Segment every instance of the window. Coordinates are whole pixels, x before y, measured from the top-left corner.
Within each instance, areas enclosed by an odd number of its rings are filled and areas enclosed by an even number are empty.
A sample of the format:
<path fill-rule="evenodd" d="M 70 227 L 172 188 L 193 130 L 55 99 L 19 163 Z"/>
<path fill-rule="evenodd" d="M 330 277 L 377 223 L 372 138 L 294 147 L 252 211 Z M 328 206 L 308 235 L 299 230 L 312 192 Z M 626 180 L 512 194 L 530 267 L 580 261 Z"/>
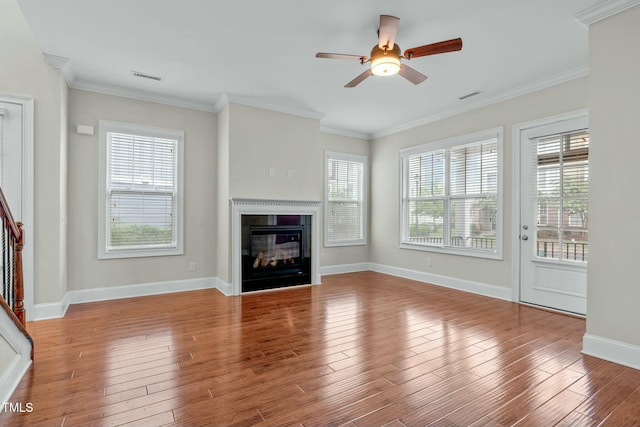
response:
<path fill-rule="evenodd" d="M 326 170 L 325 183 L 325 204 L 324 208 L 325 230 L 325 246 L 340 246 L 366 244 L 365 232 L 366 228 L 366 182 L 367 158 L 363 156 L 326 152 L 325 157 Z"/>
<path fill-rule="evenodd" d="M 118 258 L 183 254 L 182 222 L 182 211 L 183 132 L 107 121 L 99 121 L 100 146 L 98 258 Z"/>
<path fill-rule="evenodd" d="M 549 135 L 536 139 L 537 160 L 536 175 L 538 212 L 544 207 L 547 212 L 547 221 L 538 223 L 537 230 L 536 253 L 538 257 L 573 261 L 586 262 L 588 258 L 588 201 L 589 179 L 589 134 L 587 129 Z"/>
<path fill-rule="evenodd" d="M 497 129 L 407 149 L 401 151 L 402 187 L 401 247 L 493 258 L 501 257 L 501 188 L 501 163 L 502 129 Z"/>

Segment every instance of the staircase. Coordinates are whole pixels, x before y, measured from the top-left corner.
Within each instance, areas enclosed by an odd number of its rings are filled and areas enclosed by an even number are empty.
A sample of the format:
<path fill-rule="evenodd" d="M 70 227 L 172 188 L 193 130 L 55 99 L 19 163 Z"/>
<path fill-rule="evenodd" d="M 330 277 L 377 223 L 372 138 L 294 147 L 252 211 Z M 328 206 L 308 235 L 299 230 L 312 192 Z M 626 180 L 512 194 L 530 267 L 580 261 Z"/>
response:
<path fill-rule="evenodd" d="M 11 395 L 33 360 L 33 340 L 27 330 L 24 306 L 24 289 L 22 263 L 23 233 L 21 223 L 14 220 L 1 187 L 0 190 L 1 253 L 0 262 L 0 269 L 2 280 L 2 298 L 0 298 L 0 362 L 0 402 L 9 402 Z"/>

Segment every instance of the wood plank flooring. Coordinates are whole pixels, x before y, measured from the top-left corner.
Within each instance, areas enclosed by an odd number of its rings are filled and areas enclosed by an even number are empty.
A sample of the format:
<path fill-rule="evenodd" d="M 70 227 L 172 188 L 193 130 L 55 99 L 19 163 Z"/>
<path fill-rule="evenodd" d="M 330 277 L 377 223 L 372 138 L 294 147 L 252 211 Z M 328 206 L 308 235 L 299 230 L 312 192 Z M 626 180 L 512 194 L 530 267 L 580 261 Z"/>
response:
<path fill-rule="evenodd" d="M 640 426 L 640 371 L 580 354 L 585 320 L 372 272 L 325 276 L 322 285 L 225 298 L 216 289 L 70 306 L 66 318 L 32 323 L 27 326 L 36 341 L 35 362 L 10 401 L 33 404 L 32 413 L 0 413 L 0 426 L 99 426 L 384 426 Z"/>

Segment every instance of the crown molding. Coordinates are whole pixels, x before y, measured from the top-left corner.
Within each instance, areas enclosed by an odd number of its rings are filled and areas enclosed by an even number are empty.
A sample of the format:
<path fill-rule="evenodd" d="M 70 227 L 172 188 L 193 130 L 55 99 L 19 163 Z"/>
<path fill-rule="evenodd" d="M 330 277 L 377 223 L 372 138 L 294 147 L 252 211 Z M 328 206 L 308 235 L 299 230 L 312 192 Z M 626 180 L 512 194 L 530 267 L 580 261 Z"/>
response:
<path fill-rule="evenodd" d="M 182 98 L 162 95 L 131 89 L 116 87 L 82 80 L 78 80 L 69 85 L 71 88 L 104 94 L 118 96 L 138 100 L 168 105 L 183 108 L 191 109 L 208 112 L 216 113 L 214 104 L 210 103 L 195 101 Z"/>
<path fill-rule="evenodd" d="M 42 52 L 45 62 L 50 66 L 55 69 L 61 70 L 64 78 L 67 83 L 67 85 L 71 86 L 75 79 L 75 74 L 69 58 Z"/>
<path fill-rule="evenodd" d="M 229 98 L 226 93 L 222 93 L 224 94 L 220 95 L 213 105 L 214 111 L 217 114 L 225 107 L 230 104 L 230 102 Z"/>
<path fill-rule="evenodd" d="M 251 99 L 250 98 L 224 93 L 218 97 L 218 98 L 214 104 L 214 112 L 218 113 L 224 108 L 231 103 L 254 107 L 272 111 L 281 112 L 294 115 L 320 120 L 326 115 L 310 110 L 295 110 L 295 112 L 289 107 L 285 112 L 282 107 L 278 108 L 274 108 L 273 104 L 269 104 L 248 101 Z M 343 129 L 321 126 L 320 131 L 324 133 L 333 134 L 368 141 L 370 141 L 370 134 Z"/>
<path fill-rule="evenodd" d="M 116 96 L 215 113 L 219 113 L 223 108 L 232 103 L 317 120 L 324 118 L 326 114 L 304 108 L 298 108 L 270 102 L 260 101 L 253 97 L 227 93 L 223 93 L 212 103 L 196 101 L 107 85 L 83 80 L 74 80 L 68 58 L 48 54 L 44 54 L 46 60 L 49 65 L 63 71 L 69 87 L 76 89 Z M 583 66 L 522 86 L 492 96 L 484 97 L 460 106 L 378 132 L 372 133 L 359 132 L 350 130 L 321 126 L 320 132 L 369 141 L 405 131 L 440 120 L 547 88 L 576 79 L 588 76 L 588 67 Z M 640 0 L 635 0 L 624 4 L 640 4 Z M 607 3 L 623 3 L 619 0 L 613 0 Z"/>
<path fill-rule="evenodd" d="M 313 110 L 302 107 L 295 107 L 284 105 L 279 103 L 260 100 L 254 97 L 229 93 L 223 93 L 214 104 L 215 112 L 218 112 L 229 104 L 236 104 L 276 112 L 317 120 L 321 120 L 326 114 Z"/>
<path fill-rule="evenodd" d="M 52 67 L 58 69 L 62 69 L 68 64 L 69 60 L 68 58 L 51 54 L 45 53 L 43 51 L 43 56 L 45 60 L 46 63 Z"/>
<path fill-rule="evenodd" d="M 574 18 L 581 23 L 587 26 L 605 19 L 632 7 L 640 4 L 640 0 L 608 0 L 601 3 L 577 13 Z"/>
<path fill-rule="evenodd" d="M 319 130 L 323 133 L 331 134 L 362 140 L 369 142 L 371 141 L 371 134 L 354 131 L 343 129 L 329 127 L 325 126 L 321 126 Z"/>
<path fill-rule="evenodd" d="M 588 76 L 588 66 L 582 66 L 557 74 L 548 78 L 540 80 L 502 92 L 498 94 L 476 100 L 475 102 L 467 103 L 463 106 L 454 108 L 420 119 L 409 122 L 371 135 L 371 139 L 376 139 L 406 131 L 414 128 L 484 107 L 541 90 L 584 77 Z"/>

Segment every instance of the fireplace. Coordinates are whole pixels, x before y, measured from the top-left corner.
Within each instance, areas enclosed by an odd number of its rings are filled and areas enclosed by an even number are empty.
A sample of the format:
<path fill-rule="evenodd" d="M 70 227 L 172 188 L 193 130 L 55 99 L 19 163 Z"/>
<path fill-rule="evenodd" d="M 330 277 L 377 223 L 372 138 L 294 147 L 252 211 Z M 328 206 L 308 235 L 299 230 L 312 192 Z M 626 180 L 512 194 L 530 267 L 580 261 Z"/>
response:
<path fill-rule="evenodd" d="M 310 284 L 310 249 L 307 244 L 309 239 L 306 224 L 309 220 L 306 216 L 294 215 L 281 216 L 277 215 L 245 215 L 242 217 L 243 227 L 242 272 L 242 292 L 270 289 L 294 285 Z M 273 222 L 273 225 L 249 225 L 257 222 Z"/>
<path fill-rule="evenodd" d="M 248 199 L 231 199 L 232 214 L 231 218 L 232 226 L 231 244 L 232 262 L 232 281 L 229 294 L 236 295 L 246 292 L 320 283 L 319 266 L 319 221 L 318 216 L 319 202 L 301 201 L 287 201 Z"/>

